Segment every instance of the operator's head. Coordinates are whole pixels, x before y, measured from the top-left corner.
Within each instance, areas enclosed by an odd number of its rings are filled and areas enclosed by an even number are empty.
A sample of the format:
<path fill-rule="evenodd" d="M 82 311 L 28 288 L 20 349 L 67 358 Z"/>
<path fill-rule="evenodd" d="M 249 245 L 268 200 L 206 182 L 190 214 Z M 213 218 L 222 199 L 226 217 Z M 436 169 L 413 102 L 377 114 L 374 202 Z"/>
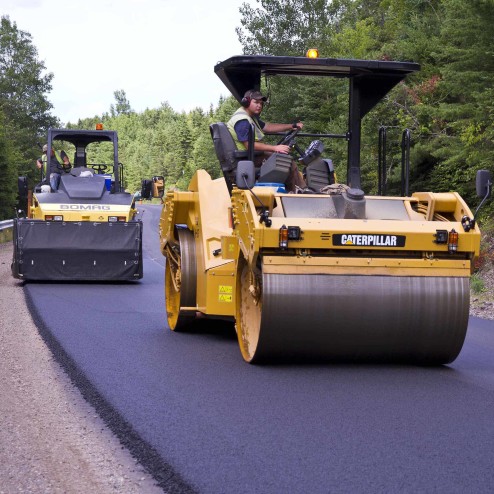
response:
<path fill-rule="evenodd" d="M 255 114 L 260 114 L 263 108 L 264 103 L 267 101 L 267 97 L 263 95 L 260 91 L 251 89 L 247 91 L 241 101 L 242 106 L 250 111 Z"/>
<path fill-rule="evenodd" d="M 44 144 L 42 150 L 42 151 L 46 153 L 48 149 L 48 145 L 46 144 Z"/>

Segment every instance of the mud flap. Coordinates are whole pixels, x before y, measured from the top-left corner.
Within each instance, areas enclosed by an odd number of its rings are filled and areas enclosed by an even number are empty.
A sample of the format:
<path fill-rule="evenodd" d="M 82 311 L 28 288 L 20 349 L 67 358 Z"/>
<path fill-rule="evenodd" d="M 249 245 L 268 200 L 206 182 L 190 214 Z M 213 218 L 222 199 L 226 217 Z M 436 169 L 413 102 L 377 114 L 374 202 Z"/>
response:
<path fill-rule="evenodd" d="M 12 267 L 12 273 L 14 277 L 25 280 L 58 280 L 118 281 L 142 279 L 142 221 L 124 222 L 49 222 L 27 219 L 15 219 L 14 224 L 14 251 Z"/>

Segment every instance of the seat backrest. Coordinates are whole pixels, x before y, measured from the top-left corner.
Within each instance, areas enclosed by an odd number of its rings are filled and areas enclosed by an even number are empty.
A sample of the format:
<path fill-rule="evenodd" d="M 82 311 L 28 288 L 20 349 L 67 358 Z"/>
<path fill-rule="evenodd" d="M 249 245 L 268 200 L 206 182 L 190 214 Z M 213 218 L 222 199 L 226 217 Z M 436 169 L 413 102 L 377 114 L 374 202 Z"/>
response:
<path fill-rule="evenodd" d="M 87 162 L 86 159 L 86 153 L 85 148 L 77 148 L 75 153 L 74 156 L 74 167 L 86 167 Z"/>
<path fill-rule="evenodd" d="M 323 159 L 319 157 L 315 159 L 307 166 L 305 171 L 306 175 L 306 182 L 308 187 L 318 193 L 322 188 L 335 182 L 334 169 L 333 164 L 331 159 Z"/>
<path fill-rule="evenodd" d="M 235 152 L 237 151 L 237 147 L 225 123 L 221 122 L 210 124 L 210 130 L 216 154 L 223 172 L 231 172 L 236 166 Z"/>
<path fill-rule="evenodd" d="M 231 193 L 233 182 L 234 184 L 238 161 L 242 159 L 246 159 L 247 155 L 247 151 L 239 151 L 232 136 L 225 123 L 221 122 L 217 122 L 210 125 L 211 136 L 213 140 L 214 148 L 227 184 L 228 189 Z"/>

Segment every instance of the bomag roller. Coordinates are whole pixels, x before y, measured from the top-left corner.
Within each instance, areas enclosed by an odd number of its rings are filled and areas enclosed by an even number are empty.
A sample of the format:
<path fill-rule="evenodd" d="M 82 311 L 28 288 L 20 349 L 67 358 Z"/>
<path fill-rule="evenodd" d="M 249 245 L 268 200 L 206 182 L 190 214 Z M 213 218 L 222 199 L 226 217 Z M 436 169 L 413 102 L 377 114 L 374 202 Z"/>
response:
<path fill-rule="evenodd" d="M 193 176 L 187 191 L 167 191 L 159 225 L 162 252 L 166 256 L 165 287 L 167 322 L 172 331 L 186 330 L 205 317 L 233 320 L 242 356 L 248 362 L 294 361 L 301 359 L 333 361 L 389 361 L 431 365 L 449 363 L 457 357 L 464 343 L 469 313 L 469 283 L 473 262 L 479 252 L 480 234 L 473 215 L 458 193 L 418 192 L 397 197 L 367 195 L 361 190 L 360 139 L 362 118 L 400 81 L 420 68 L 414 63 L 272 56 L 236 56 L 215 65 L 215 72 L 239 102 L 247 89 L 260 88 L 261 76 L 308 76 L 346 78 L 349 85 L 348 131 L 343 134 L 301 134 L 316 138 L 301 155 L 308 185 L 315 193 L 289 194 L 282 187 L 289 166 L 281 155 L 274 155 L 262 165 L 256 184 L 252 153 L 237 150 L 224 123 L 211 124 L 211 134 L 224 177 L 214 180 L 202 169 Z M 341 138 L 348 142 L 347 184 L 335 184 L 331 160 L 322 158 L 321 138 Z M 491 188 L 490 173 L 482 170 L 477 177 L 477 191 L 487 199 Z M 296 129 L 282 140 L 293 143 Z"/>
<path fill-rule="evenodd" d="M 22 216 L 14 220 L 14 249 L 12 267 L 13 277 L 25 280 L 57 280 L 128 281 L 142 278 L 142 223 L 137 217 L 133 195 L 123 190 L 123 167 L 118 158 L 118 139 L 116 131 L 49 129 L 47 157 L 56 141 L 62 141 L 74 151 L 72 167 L 65 169 L 60 165 L 61 180 L 58 190 L 51 190 L 47 176 L 29 192 L 26 177 L 19 177 L 19 197 L 26 210 Z"/>

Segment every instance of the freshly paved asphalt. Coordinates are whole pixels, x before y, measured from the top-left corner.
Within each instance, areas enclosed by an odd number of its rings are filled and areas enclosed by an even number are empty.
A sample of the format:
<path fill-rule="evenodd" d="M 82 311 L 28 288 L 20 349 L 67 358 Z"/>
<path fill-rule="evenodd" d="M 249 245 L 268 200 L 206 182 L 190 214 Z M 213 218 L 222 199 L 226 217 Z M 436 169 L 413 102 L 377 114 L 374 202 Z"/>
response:
<path fill-rule="evenodd" d="M 232 325 L 206 321 L 193 333 L 173 333 L 166 328 L 163 285 L 164 260 L 159 251 L 157 225 L 160 207 L 144 205 L 144 278 L 140 282 L 125 284 L 25 283 L 25 293 L 41 333 L 71 377 L 121 440 L 169 492 L 244 493 L 449 492 L 492 492 L 494 473 L 494 322 L 471 318 L 463 352 L 452 365 L 433 368 L 389 365 L 342 365 L 312 364 L 252 366 L 242 362 Z"/>

